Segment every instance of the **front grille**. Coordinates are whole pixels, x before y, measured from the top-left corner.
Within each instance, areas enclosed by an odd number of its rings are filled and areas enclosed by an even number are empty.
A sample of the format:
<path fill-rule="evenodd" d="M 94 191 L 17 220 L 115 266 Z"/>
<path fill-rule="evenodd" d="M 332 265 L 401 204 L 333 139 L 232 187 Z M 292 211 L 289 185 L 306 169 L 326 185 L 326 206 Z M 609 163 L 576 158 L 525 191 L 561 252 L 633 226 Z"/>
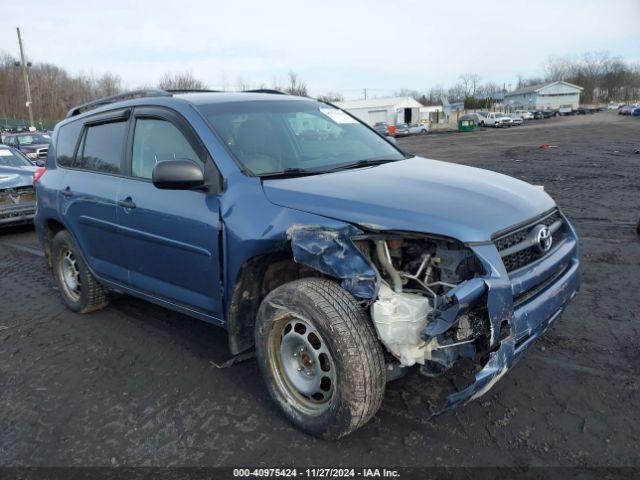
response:
<path fill-rule="evenodd" d="M 552 237 L 553 241 L 551 250 L 566 238 L 566 226 L 562 217 L 559 212 L 556 210 L 544 217 L 503 235 L 494 240 L 496 247 L 501 254 L 507 272 L 511 272 L 526 266 L 547 255 L 548 252 L 542 254 L 531 240 L 532 231 L 539 225 L 544 225 L 548 227 L 555 225 L 555 230 Z"/>

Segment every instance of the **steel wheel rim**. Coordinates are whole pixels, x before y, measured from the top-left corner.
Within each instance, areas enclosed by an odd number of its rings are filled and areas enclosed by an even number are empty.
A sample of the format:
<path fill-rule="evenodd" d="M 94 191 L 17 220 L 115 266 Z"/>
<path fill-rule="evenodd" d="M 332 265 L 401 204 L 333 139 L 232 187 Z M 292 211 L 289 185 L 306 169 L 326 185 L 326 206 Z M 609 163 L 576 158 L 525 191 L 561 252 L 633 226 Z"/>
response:
<path fill-rule="evenodd" d="M 62 249 L 60 256 L 59 275 L 66 294 L 75 301 L 80 300 L 81 290 L 81 282 L 80 273 L 77 266 L 77 260 L 72 252 L 68 249 Z"/>
<path fill-rule="evenodd" d="M 322 413 L 328 408 L 335 393 L 336 373 L 335 364 L 327 343 L 316 328 L 308 321 L 291 314 L 278 320 L 275 324 L 269 340 L 269 358 L 277 385 L 290 402 L 306 413 L 312 415 Z"/>

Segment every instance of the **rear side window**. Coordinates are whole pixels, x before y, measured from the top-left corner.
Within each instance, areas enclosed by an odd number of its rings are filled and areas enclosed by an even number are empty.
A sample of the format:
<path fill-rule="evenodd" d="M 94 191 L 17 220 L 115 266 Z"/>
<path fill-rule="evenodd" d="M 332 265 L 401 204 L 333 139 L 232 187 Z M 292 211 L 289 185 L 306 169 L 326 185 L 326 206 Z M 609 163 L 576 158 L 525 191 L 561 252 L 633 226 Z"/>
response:
<path fill-rule="evenodd" d="M 115 122 L 88 126 L 85 133 L 82 151 L 79 155 L 74 165 L 77 168 L 113 174 L 120 174 L 122 171 L 122 156 L 126 133 L 127 122 Z"/>
<path fill-rule="evenodd" d="M 73 122 L 60 127 L 58 132 L 56 144 L 57 162 L 58 165 L 64 167 L 72 167 L 74 155 L 78 139 L 82 129 L 82 122 Z"/>

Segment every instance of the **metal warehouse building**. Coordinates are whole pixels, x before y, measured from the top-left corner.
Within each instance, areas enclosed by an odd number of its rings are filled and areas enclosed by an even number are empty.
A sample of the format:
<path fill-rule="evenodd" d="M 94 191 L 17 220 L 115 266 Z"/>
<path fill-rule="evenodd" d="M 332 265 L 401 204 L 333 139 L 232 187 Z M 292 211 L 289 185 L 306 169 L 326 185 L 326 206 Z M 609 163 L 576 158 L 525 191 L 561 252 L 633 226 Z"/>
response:
<path fill-rule="evenodd" d="M 578 109 L 580 94 L 583 88 L 563 81 L 554 81 L 541 84 L 533 85 L 516 90 L 505 94 L 505 103 L 514 107 L 521 107 L 527 109 L 535 109 L 554 108 L 571 107 L 571 109 Z"/>
<path fill-rule="evenodd" d="M 412 123 L 418 123 L 420 120 L 420 108 L 424 106 L 411 97 L 394 97 L 392 98 L 382 98 L 363 100 L 335 102 L 336 105 L 350 113 L 369 125 L 373 125 L 378 122 L 386 122 L 389 124 Z"/>

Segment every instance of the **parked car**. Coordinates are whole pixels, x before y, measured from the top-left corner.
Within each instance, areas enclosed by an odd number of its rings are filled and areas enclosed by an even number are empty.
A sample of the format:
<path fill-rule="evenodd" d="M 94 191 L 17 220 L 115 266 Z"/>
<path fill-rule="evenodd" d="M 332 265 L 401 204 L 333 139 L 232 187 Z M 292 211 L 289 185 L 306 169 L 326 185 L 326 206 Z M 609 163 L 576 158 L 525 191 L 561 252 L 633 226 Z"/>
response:
<path fill-rule="evenodd" d="M 422 124 L 411 124 L 403 123 L 405 124 L 400 124 L 396 126 L 396 137 L 400 137 L 418 134 L 424 134 L 428 133 L 428 129 L 429 129 L 428 125 Z"/>
<path fill-rule="evenodd" d="M 624 116 L 630 115 L 636 106 L 637 105 L 630 105 L 628 104 L 621 107 L 618 112 L 621 115 L 626 115 Z"/>
<path fill-rule="evenodd" d="M 384 135 L 388 135 L 389 131 L 388 130 L 388 123 L 386 122 L 377 122 L 373 125 L 373 129 L 380 134 Z"/>
<path fill-rule="evenodd" d="M 3 143 L 19 150 L 27 156 L 34 163 L 43 163 L 47 156 L 49 145 L 51 142 L 51 135 L 35 132 L 37 133 L 18 133 L 7 135 L 4 139 Z"/>
<path fill-rule="evenodd" d="M 632 110 L 631 115 L 634 116 L 640 116 L 640 107 L 636 107 Z"/>
<path fill-rule="evenodd" d="M 512 120 L 512 124 L 515 126 L 520 126 L 524 125 L 524 119 L 520 115 L 516 113 L 511 113 L 510 116 Z"/>
<path fill-rule="evenodd" d="M 556 116 L 563 115 L 573 115 L 574 113 L 573 109 L 571 105 L 561 105 L 557 110 L 558 112 Z"/>
<path fill-rule="evenodd" d="M 481 126 L 505 127 L 509 127 L 513 125 L 513 121 L 511 117 L 501 112 L 487 112 L 486 116 L 481 120 Z"/>
<path fill-rule="evenodd" d="M 534 117 L 533 113 L 527 110 L 517 110 L 513 113 L 518 116 L 519 116 L 524 120 L 529 120 L 534 119 Z"/>
<path fill-rule="evenodd" d="M 33 221 L 36 207 L 35 194 L 33 187 L 34 174 L 43 170 L 35 166 L 19 151 L 8 146 L 0 145 L 0 227 L 29 223 Z"/>
<path fill-rule="evenodd" d="M 516 179 L 485 170 L 408 155 L 346 112 L 317 100 L 280 94 L 256 93 L 173 93 L 148 90 L 105 99 L 74 108 L 56 127 L 45 173 L 35 181 L 37 196 L 36 230 L 63 302 L 74 312 L 87 313 L 107 306 L 110 291 L 134 295 L 227 329 L 230 351 L 236 355 L 253 347 L 270 396 L 292 423 L 308 433 L 325 438 L 341 438 L 365 424 L 381 406 L 386 383 L 412 367 L 429 377 L 442 375 L 462 359 L 477 364 L 476 379 L 449 398 L 440 413 L 483 395 L 556 320 L 579 289 L 578 239 L 570 223 L 546 191 Z M 308 147 L 297 135 L 305 122 L 320 125 L 332 134 Z"/>
<path fill-rule="evenodd" d="M 584 106 L 580 106 L 576 109 L 575 113 L 578 115 L 583 115 L 592 114 L 594 113 L 593 110 L 588 107 Z"/>
<path fill-rule="evenodd" d="M 546 118 L 555 117 L 560 116 L 560 113 L 558 109 L 544 109 L 546 110 L 542 110 L 543 117 Z"/>
<path fill-rule="evenodd" d="M 533 114 L 533 119 L 537 120 L 545 118 L 543 112 L 540 110 L 534 110 L 530 112 Z"/>

